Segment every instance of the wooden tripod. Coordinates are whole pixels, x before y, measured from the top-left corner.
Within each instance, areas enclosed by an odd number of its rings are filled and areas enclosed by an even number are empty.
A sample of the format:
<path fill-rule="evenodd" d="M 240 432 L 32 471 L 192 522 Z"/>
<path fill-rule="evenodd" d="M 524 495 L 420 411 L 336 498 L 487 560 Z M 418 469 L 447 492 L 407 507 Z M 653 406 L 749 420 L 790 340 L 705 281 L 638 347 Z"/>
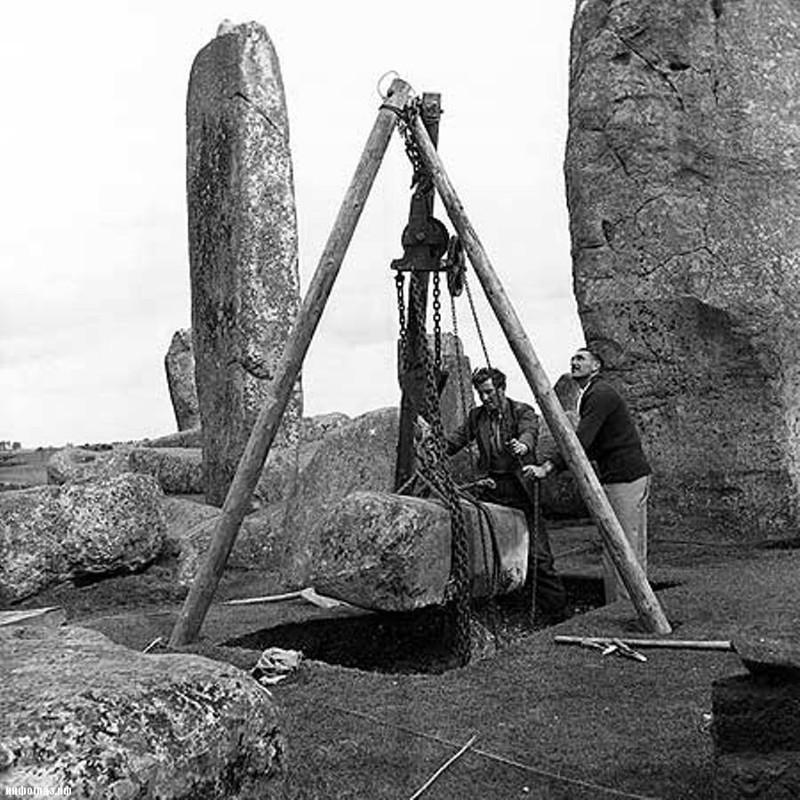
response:
<path fill-rule="evenodd" d="M 399 78 L 394 80 L 378 114 L 297 317 L 289 335 L 271 385 L 271 392 L 256 420 L 227 495 L 208 550 L 173 629 L 169 644 L 174 647 L 195 641 L 215 593 L 300 370 L 395 127 L 411 96 L 411 87 Z M 582 494 L 646 630 L 661 634 L 671 633 L 671 627 L 556 396 L 524 330 L 449 179 L 422 121 L 415 115 L 412 129 L 416 142 L 431 174 L 436 188 L 483 287 L 490 304 Z"/>

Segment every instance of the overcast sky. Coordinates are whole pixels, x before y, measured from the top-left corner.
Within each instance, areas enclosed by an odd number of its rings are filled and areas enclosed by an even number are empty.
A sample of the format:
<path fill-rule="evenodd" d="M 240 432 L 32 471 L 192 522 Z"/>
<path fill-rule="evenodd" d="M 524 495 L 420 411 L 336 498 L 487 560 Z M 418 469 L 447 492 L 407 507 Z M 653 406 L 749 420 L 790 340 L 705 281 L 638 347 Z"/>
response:
<path fill-rule="evenodd" d="M 0 34 L 0 78 L 4 108 L 0 147 L 3 157 L 0 294 L 0 437 L 30 446 L 140 439 L 176 430 L 162 362 L 174 331 L 191 323 L 185 192 L 185 100 L 191 62 L 224 19 L 262 22 L 277 48 L 287 96 L 299 225 L 302 292 L 308 284 L 378 109 L 377 80 L 394 69 L 418 91 L 441 91 L 443 110 L 439 147 L 445 166 L 552 382 L 582 339 L 572 294 L 563 162 L 567 125 L 569 29 L 574 5 L 568 0 L 534 4 L 521 0 L 475 3 L 408 0 L 399 3 L 207 0 L 180 3 L 150 0 L 47 0 L 9 5 Z M 351 415 L 398 402 L 394 352 L 397 322 L 390 260 L 401 255 L 400 236 L 408 214 L 410 169 L 399 140 L 392 143 L 306 362 L 303 375 L 306 415 L 340 410 Z M 486 304 L 480 306 L 493 364 L 508 369 L 510 395 L 530 401 L 531 394 Z M 482 361 L 464 301 L 459 320 L 473 364 Z"/>

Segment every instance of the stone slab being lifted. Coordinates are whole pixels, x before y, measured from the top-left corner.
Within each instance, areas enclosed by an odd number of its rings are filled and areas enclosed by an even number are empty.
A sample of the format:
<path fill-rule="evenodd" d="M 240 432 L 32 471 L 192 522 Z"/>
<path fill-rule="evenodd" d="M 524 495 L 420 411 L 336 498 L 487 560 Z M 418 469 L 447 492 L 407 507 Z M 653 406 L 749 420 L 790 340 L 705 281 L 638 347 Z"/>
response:
<path fill-rule="evenodd" d="M 354 492 L 338 502 L 322 523 L 319 546 L 313 568 L 312 582 L 317 591 L 365 608 L 386 611 L 408 611 L 445 603 L 451 564 L 451 516 L 443 503 L 433 500 L 376 492 Z M 527 574 L 528 530 L 524 514 L 518 510 L 490 504 L 462 503 L 467 530 L 473 597 L 479 598 L 508 593 L 523 586 Z"/>

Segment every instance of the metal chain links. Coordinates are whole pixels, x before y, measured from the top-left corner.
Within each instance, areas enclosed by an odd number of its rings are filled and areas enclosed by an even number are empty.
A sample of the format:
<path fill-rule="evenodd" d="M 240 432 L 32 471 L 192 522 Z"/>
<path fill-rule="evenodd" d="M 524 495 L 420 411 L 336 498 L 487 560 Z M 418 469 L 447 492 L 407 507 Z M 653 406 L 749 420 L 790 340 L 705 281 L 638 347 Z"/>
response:
<path fill-rule="evenodd" d="M 441 298 L 440 275 L 439 271 L 433 273 L 432 309 L 434 344 L 434 365 L 437 372 L 441 371 L 442 365 L 441 322 Z"/>
<path fill-rule="evenodd" d="M 406 319 L 406 312 L 404 292 L 405 278 L 404 273 L 398 271 L 395 275 L 395 280 L 399 326 L 398 338 L 399 350 L 399 361 L 402 371 L 405 372 L 408 368 L 407 324 Z"/>
<path fill-rule="evenodd" d="M 459 664 L 464 665 L 469 662 L 471 646 L 471 585 L 466 523 L 457 488 L 448 466 L 444 433 L 441 418 L 435 371 L 426 340 L 424 338 L 421 353 L 426 380 L 425 384 L 424 415 L 432 428 L 431 451 L 420 459 L 419 467 L 424 476 L 438 485 L 450 513 L 451 527 L 451 573 L 447 600 L 452 596 L 454 611 L 455 634 L 454 651 Z M 420 312 L 422 304 L 420 296 L 412 306 Z M 424 330 L 424 318 L 419 320 L 420 330 Z"/>
<path fill-rule="evenodd" d="M 491 368 L 491 364 L 487 348 L 477 313 L 472 295 L 467 278 L 466 273 L 464 276 L 464 285 L 469 303 L 476 330 L 478 336 L 485 360 L 486 366 Z"/>
<path fill-rule="evenodd" d="M 425 333 L 426 323 L 425 282 L 413 280 L 409 282 L 409 299 L 407 308 L 403 297 L 404 282 L 401 274 L 396 276 L 398 312 L 400 323 L 400 346 L 405 369 L 409 357 L 407 340 L 408 314 L 417 314 L 415 321 L 421 334 L 421 355 L 425 378 L 425 392 L 422 415 L 431 425 L 432 435 L 429 442 L 417 448 L 417 473 L 444 501 L 450 514 L 451 530 L 451 571 L 444 601 L 453 603 L 455 636 L 454 649 L 457 662 L 462 665 L 469 663 L 471 646 L 471 582 L 466 524 L 456 485 L 448 465 L 437 387 L 437 370 L 441 368 L 441 292 L 438 272 L 434 272 L 433 305 L 434 341 L 435 354 L 432 360 Z M 412 129 L 414 117 L 419 113 L 421 98 L 414 98 L 398 116 L 398 126 L 413 172 L 411 187 L 424 190 L 431 177 L 426 169 Z"/>
<path fill-rule="evenodd" d="M 411 188 L 415 187 L 426 172 L 420 150 L 412 131 L 414 117 L 418 115 L 421 104 L 421 98 L 417 97 L 410 100 L 406 105 L 403 110 L 398 112 L 398 121 L 397 126 L 403 140 L 405 150 L 413 169 Z"/>

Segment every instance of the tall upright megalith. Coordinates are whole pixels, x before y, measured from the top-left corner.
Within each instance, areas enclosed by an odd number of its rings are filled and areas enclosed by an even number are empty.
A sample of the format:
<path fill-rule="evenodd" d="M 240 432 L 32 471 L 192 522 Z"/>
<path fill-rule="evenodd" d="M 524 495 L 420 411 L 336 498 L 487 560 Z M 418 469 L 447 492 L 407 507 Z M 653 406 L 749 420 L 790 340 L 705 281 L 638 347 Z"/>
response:
<path fill-rule="evenodd" d="M 653 511 L 657 522 L 752 540 L 795 534 L 800 515 L 800 117 L 800 5 L 783 0 L 579 0 L 573 24 L 570 81 L 570 126 L 565 165 L 572 241 L 574 285 L 585 336 L 599 344 L 634 408 L 655 470 Z"/>
<path fill-rule="evenodd" d="M 192 323 L 197 387 L 204 438 L 204 460 L 208 502 L 221 505 L 256 417 L 269 393 L 271 379 L 299 307 L 298 245 L 288 118 L 278 57 L 264 27 L 252 22 L 239 25 L 222 25 L 218 36 L 198 53 L 191 70 L 187 102 L 187 189 L 192 298 Z M 299 381 L 284 418 L 278 444 L 296 443 L 303 398 Z"/>

